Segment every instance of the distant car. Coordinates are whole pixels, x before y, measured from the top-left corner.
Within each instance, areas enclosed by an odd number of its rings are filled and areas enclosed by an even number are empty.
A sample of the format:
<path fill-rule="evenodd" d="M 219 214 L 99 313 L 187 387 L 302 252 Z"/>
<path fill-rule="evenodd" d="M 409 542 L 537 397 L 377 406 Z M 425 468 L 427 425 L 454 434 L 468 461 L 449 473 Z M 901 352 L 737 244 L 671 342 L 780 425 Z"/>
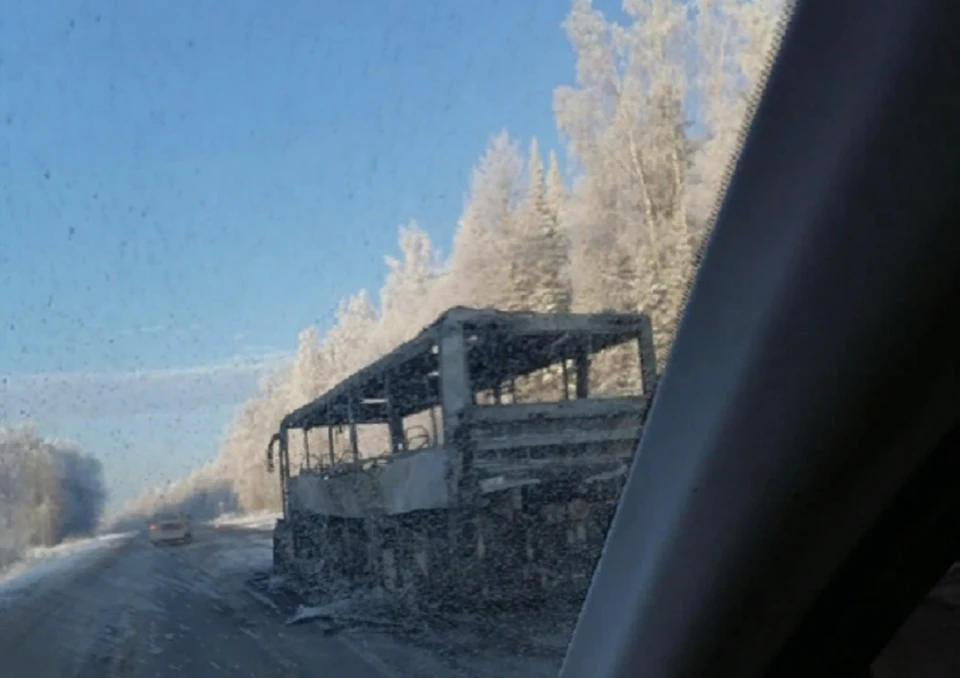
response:
<path fill-rule="evenodd" d="M 190 517 L 182 513 L 170 513 L 168 514 L 159 514 L 152 519 L 148 526 L 148 532 L 149 540 L 155 545 L 162 543 L 185 543 L 192 540 L 192 533 Z"/>

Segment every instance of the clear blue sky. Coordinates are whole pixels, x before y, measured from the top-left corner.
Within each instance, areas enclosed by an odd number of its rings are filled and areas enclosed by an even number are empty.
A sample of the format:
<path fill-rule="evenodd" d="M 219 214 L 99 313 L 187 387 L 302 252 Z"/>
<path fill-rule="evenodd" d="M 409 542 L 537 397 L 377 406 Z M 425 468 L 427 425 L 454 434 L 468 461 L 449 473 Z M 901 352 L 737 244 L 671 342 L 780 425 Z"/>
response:
<path fill-rule="evenodd" d="M 472 166 L 491 134 L 504 127 L 524 141 L 536 134 L 543 149 L 559 146 L 551 110 L 553 88 L 574 78 L 574 56 L 559 25 L 570 8 L 565 0 L 500 0 L 483 2 L 352 0 L 347 2 L 222 0 L 122 1 L 33 0 L 7 4 L 0 20 L 0 375 L 0 424 L 30 416 L 48 433 L 74 439 L 103 458 L 117 501 L 150 484 L 177 476 L 214 455 L 220 433 L 240 402 L 250 395 L 263 366 L 294 347 L 298 330 L 313 322 L 326 327 L 339 298 L 364 286 L 375 293 L 383 279 L 383 256 L 394 251 L 397 225 L 414 218 L 448 251 Z"/>

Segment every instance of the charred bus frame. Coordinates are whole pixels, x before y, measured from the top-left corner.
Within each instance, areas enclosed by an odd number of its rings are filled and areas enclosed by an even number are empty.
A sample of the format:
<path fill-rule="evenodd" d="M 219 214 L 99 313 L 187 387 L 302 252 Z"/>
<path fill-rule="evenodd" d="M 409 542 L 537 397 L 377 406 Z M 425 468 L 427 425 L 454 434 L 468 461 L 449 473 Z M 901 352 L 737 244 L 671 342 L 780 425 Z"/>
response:
<path fill-rule="evenodd" d="M 275 558 L 295 561 L 304 551 L 297 542 L 303 526 L 317 518 L 363 521 L 382 526 L 387 517 L 441 511 L 453 516 L 490 504 L 488 495 L 535 484 L 571 485 L 625 467 L 633 453 L 657 377 L 650 318 L 641 313 L 554 314 L 453 308 L 415 337 L 338 384 L 326 394 L 285 416 L 268 447 L 268 466 L 278 459 L 284 518 L 278 523 L 278 537 L 287 544 Z M 591 398 L 590 357 L 610 348 L 635 343 L 638 391 L 630 396 Z M 516 380 L 552 368 L 561 394 L 551 402 L 516 402 Z M 356 427 L 368 424 L 386 425 L 389 439 L 385 455 L 362 456 Z M 426 444 L 413 445 L 403 426 L 405 417 L 430 412 L 429 430 L 420 434 Z M 303 430 L 305 462 L 298 476 L 291 474 L 290 442 L 293 429 Z M 317 428 L 328 428 L 326 451 L 310 454 L 308 432 Z M 333 430 L 347 429 L 350 449 L 339 458 L 335 453 Z M 364 539 L 379 539 L 373 527 L 363 527 Z M 449 537 L 458 542 L 459 529 L 451 521 Z"/>

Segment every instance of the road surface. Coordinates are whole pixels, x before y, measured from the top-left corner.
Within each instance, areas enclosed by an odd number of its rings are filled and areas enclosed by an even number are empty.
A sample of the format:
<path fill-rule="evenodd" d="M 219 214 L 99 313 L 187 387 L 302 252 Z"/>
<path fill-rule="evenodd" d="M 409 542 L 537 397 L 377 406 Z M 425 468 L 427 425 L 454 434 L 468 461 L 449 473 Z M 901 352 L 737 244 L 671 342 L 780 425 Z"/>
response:
<path fill-rule="evenodd" d="M 347 629 L 333 635 L 323 634 L 313 624 L 292 625 L 254 596 L 244 584 L 253 566 L 262 565 L 269 552 L 265 534 L 245 530 L 199 527 L 193 544 L 154 548 L 141 535 L 119 540 L 80 567 L 57 572 L 0 604 L 0 674 L 4 678 L 119 678 L 244 676 L 252 678 L 316 676 L 358 678 L 395 678 L 410 676 L 551 676 L 557 671 L 554 661 L 441 652 L 366 629 Z"/>

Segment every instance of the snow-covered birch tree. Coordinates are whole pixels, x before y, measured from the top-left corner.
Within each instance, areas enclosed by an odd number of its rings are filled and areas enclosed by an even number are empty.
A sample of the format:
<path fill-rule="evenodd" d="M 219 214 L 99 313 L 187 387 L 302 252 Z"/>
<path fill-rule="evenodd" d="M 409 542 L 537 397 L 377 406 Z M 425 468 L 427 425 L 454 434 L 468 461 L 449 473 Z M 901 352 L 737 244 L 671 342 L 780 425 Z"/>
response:
<path fill-rule="evenodd" d="M 664 0 L 626 0 L 622 8 L 631 21 L 625 26 L 609 20 L 587 0 L 576 0 L 564 27 L 578 57 L 575 85 L 557 88 L 554 105 L 558 126 L 567 141 L 568 156 L 573 160 L 576 179 L 569 219 L 575 241 L 574 276 L 576 305 L 581 308 L 646 309 L 653 317 L 659 356 L 665 358 L 680 315 L 685 289 L 693 272 L 693 254 L 742 122 L 745 102 L 760 72 L 775 17 L 776 0 L 702 0 L 693 4 Z"/>

